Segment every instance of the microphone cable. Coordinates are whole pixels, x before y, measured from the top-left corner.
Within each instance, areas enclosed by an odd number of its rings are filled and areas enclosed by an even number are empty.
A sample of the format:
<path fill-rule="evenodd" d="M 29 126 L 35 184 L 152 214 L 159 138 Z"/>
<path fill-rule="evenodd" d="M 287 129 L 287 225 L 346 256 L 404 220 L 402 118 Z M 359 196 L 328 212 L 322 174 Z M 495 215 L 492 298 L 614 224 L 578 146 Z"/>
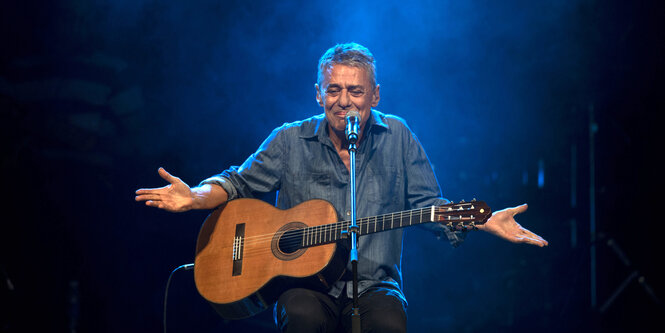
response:
<path fill-rule="evenodd" d="M 181 269 L 188 270 L 192 270 L 194 267 L 194 263 L 189 263 L 191 264 L 185 264 L 180 266 L 176 268 L 171 272 L 167 281 L 166 286 L 164 298 L 163 320 L 163 332 L 166 333 L 167 331 L 166 327 L 167 309 L 167 302 L 169 286 L 172 278 L 175 272 Z"/>

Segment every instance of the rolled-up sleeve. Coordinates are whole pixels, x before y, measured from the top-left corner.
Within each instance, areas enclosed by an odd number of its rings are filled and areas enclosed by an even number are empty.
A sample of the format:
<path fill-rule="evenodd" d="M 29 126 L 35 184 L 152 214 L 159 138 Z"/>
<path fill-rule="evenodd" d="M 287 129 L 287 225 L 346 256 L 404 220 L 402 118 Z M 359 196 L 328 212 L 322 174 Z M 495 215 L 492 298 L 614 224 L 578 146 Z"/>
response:
<path fill-rule="evenodd" d="M 260 193 L 267 193 L 279 189 L 281 182 L 283 170 L 283 159 L 281 158 L 284 150 L 280 134 L 282 127 L 273 130 L 269 137 L 264 141 L 257 151 L 253 154 L 240 166 L 233 166 L 219 174 L 213 176 L 202 181 L 201 184 L 215 184 L 224 188 L 229 196 L 229 200 L 241 197 L 250 198 L 254 197 Z"/>
<path fill-rule="evenodd" d="M 407 143 L 405 158 L 405 170 L 407 182 L 406 186 L 407 196 L 407 202 L 410 208 L 420 208 L 435 205 L 443 205 L 451 202 L 444 198 L 430 162 L 422 146 L 416 136 L 409 130 L 405 140 Z M 465 238 L 467 233 L 460 231 L 452 231 L 447 227 L 439 223 L 426 223 L 421 226 L 434 233 L 439 237 L 448 239 L 453 248 L 461 245 Z"/>

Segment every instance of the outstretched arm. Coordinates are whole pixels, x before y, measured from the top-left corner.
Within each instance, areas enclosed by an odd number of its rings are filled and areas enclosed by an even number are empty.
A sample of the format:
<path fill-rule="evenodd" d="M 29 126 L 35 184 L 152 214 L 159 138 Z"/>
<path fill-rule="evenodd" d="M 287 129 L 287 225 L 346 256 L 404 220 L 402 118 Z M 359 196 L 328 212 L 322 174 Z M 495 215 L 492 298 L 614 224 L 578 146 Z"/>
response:
<path fill-rule="evenodd" d="M 528 205 L 524 204 L 519 206 L 505 209 L 494 212 L 488 221 L 484 224 L 477 226 L 479 230 L 482 230 L 514 243 L 525 243 L 543 247 L 548 245 L 548 243 L 545 239 L 523 227 L 515 221 L 514 216 L 527 210 Z"/>
<path fill-rule="evenodd" d="M 170 184 L 159 188 L 140 189 L 136 191 L 135 201 L 144 201 L 147 206 L 155 207 L 172 212 L 182 212 L 194 209 L 212 209 L 227 201 L 228 197 L 227 193 L 221 186 L 208 184 L 197 187 L 191 188 L 179 178 L 172 175 L 164 169 L 160 167 L 158 171 L 159 175 Z"/>

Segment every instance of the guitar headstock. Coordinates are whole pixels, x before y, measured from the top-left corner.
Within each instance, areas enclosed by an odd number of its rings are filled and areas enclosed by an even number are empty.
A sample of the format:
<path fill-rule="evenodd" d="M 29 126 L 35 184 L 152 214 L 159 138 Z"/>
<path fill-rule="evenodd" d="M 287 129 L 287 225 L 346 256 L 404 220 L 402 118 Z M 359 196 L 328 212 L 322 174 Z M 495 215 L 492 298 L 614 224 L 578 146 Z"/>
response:
<path fill-rule="evenodd" d="M 470 202 L 461 201 L 457 203 L 451 202 L 449 204 L 438 206 L 435 212 L 435 221 L 441 223 L 449 228 L 453 231 L 460 231 L 477 230 L 477 226 L 485 223 L 490 218 L 492 213 L 490 208 L 484 201 L 476 201 L 475 199 Z"/>

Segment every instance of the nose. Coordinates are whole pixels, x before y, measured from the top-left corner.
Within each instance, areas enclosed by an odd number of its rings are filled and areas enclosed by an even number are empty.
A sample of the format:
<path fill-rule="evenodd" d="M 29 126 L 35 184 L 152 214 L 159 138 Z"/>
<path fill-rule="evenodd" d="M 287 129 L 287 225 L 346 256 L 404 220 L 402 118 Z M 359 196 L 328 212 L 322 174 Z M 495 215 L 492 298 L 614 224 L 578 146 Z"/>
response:
<path fill-rule="evenodd" d="M 339 106 L 344 109 L 349 108 L 352 106 L 351 99 L 349 95 L 349 91 L 347 89 L 343 89 L 340 94 L 340 96 L 338 102 Z"/>

